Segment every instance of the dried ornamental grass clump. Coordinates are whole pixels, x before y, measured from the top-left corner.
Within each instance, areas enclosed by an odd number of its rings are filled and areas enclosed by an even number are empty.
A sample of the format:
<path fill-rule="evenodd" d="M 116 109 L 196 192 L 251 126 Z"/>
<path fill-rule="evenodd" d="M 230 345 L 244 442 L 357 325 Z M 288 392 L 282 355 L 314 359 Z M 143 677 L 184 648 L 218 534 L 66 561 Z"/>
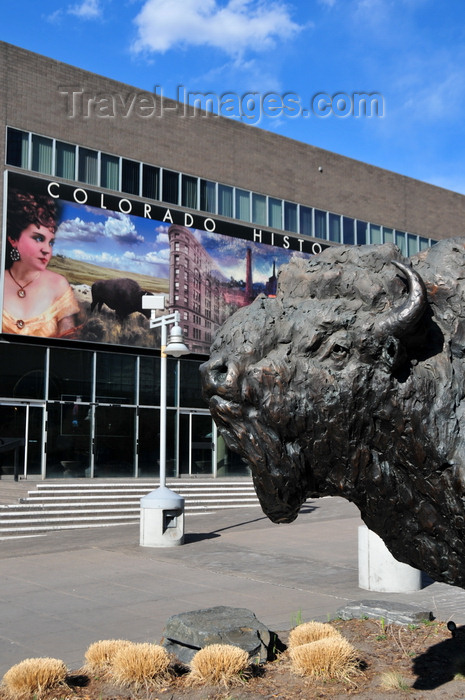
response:
<path fill-rule="evenodd" d="M 327 638 L 334 637 L 342 638 L 341 633 L 334 627 L 326 623 L 311 621 L 306 623 L 303 623 L 292 629 L 289 635 L 288 646 L 291 649 L 301 645 Z"/>
<path fill-rule="evenodd" d="M 91 644 L 85 653 L 86 667 L 86 671 L 93 673 L 100 673 L 108 671 L 116 654 L 122 649 L 132 644 L 130 641 L 117 639 L 111 639 L 107 640 L 101 640 Z"/>
<path fill-rule="evenodd" d="M 406 692 L 412 690 L 408 683 L 401 674 L 395 671 L 386 671 L 381 675 L 380 682 L 380 686 L 385 690 L 392 690 Z"/>
<path fill-rule="evenodd" d="M 249 656 L 246 651 L 236 646 L 224 644 L 213 644 L 205 647 L 198 651 L 194 656 L 190 665 L 191 669 L 187 679 L 188 683 L 197 684 L 223 684 L 228 685 L 244 679 L 246 673 L 250 665 Z"/>
<path fill-rule="evenodd" d="M 135 688 L 155 686 L 169 679 L 170 656 L 162 646 L 149 643 L 132 643 L 122 648 L 115 654 L 110 668 L 111 676 L 116 683 L 123 686 L 131 686 Z"/>
<path fill-rule="evenodd" d="M 3 677 L 2 684 L 9 696 L 13 698 L 40 697 L 43 692 L 58 688 L 66 683 L 68 671 L 63 661 L 52 658 L 42 657 L 44 658 L 32 658 L 26 659 L 10 668 Z"/>
<path fill-rule="evenodd" d="M 355 648 L 345 639 L 341 637 L 330 637 L 298 646 L 290 649 L 291 667 L 292 671 L 298 675 L 315 677 L 325 679 L 347 680 L 358 671 L 358 660 Z"/>

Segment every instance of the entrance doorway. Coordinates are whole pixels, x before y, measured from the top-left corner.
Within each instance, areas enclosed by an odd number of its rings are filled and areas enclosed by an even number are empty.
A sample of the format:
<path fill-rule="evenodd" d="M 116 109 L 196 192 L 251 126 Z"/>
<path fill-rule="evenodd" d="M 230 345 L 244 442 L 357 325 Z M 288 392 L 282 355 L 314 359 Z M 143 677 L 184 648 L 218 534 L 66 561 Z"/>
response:
<path fill-rule="evenodd" d="M 211 416 L 208 412 L 190 412 L 180 414 L 179 437 L 179 472 L 180 476 L 205 475 L 212 475 L 214 470 L 215 456 L 213 422 Z"/>
<path fill-rule="evenodd" d="M 44 410 L 43 406 L 16 403 L 2 403 L 0 407 L 0 476 L 12 476 L 16 479 L 25 478 L 29 476 L 37 476 L 42 474 L 43 438 L 44 427 L 43 422 Z"/>

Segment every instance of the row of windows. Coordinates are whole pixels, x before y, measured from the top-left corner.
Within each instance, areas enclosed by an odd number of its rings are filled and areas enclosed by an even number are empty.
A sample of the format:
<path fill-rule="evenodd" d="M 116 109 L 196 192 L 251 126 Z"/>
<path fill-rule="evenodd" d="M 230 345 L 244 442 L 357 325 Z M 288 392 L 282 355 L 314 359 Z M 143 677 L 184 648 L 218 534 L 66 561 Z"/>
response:
<path fill-rule="evenodd" d="M 395 242 L 404 254 L 410 256 L 431 245 L 434 241 L 416 235 L 268 196 L 113 155 L 12 128 L 7 129 L 7 164 L 41 173 L 180 206 L 285 231 L 336 243 L 357 244 Z"/>
<path fill-rule="evenodd" d="M 102 404 L 115 404 L 155 406 L 160 402 L 160 357 L 140 356 L 83 350 L 38 347 L 27 345 L 3 343 L 0 347 L 0 359 L 2 363 L 2 396 L 8 398 L 74 402 L 78 401 Z M 169 407 L 183 406 L 206 408 L 201 398 L 198 360 L 185 359 L 181 362 L 168 358 L 167 403 Z"/>

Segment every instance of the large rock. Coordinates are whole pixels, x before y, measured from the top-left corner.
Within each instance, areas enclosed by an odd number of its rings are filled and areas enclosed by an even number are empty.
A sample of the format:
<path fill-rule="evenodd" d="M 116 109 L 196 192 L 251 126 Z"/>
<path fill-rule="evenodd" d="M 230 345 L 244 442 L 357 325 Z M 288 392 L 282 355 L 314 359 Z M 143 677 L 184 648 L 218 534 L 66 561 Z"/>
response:
<path fill-rule="evenodd" d="M 401 603 L 394 601 L 362 600 L 349 603 L 337 611 L 336 618 L 340 618 L 344 620 L 363 618 L 383 619 L 387 624 L 397 624 L 402 625 L 417 624 L 435 619 L 431 611 L 422 610 L 415 606 Z"/>
<path fill-rule="evenodd" d="M 196 652 L 206 646 L 213 644 L 228 644 L 237 646 L 248 652 L 252 661 L 263 662 L 275 658 L 276 651 L 283 646 L 275 633 L 271 631 L 257 619 L 253 612 L 247 609 L 221 606 L 183 613 L 169 618 L 164 629 L 162 644 L 170 653 L 174 653 L 181 662 L 189 664 Z"/>

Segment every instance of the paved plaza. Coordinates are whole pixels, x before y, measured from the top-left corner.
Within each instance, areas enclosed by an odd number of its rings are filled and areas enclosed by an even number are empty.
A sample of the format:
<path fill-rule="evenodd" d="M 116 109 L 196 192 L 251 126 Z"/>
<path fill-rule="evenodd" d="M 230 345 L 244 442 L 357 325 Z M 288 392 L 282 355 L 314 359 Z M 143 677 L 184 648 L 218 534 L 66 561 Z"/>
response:
<path fill-rule="evenodd" d="M 50 656 L 62 659 L 71 670 L 83 666 L 85 649 L 95 640 L 111 638 L 159 642 L 166 621 L 171 615 L 218 605 L 248 608 L 273 631 L 286 631 L 298 620 L 328 620 L 349 601 L 376 600 L 408 603 L 433 613 L 438 620 L 454 619 L 457 624 L 465 624 L 465 590 L 438 583 L 426 585 L 421 591 L 405 594 L 371 592 L 358 588 L 358 529 L 361 521 L 356 507 L 338 497 L 308 501 L 296 522 L 289 525 L 273 525 L 257 506 L 186 516 L 185 545 L 167 548 L 139 547 L 139 525 L 52 532 L 43 536 L 0 540 L 0 675 L 22 659 L 38 656 Z"/>

